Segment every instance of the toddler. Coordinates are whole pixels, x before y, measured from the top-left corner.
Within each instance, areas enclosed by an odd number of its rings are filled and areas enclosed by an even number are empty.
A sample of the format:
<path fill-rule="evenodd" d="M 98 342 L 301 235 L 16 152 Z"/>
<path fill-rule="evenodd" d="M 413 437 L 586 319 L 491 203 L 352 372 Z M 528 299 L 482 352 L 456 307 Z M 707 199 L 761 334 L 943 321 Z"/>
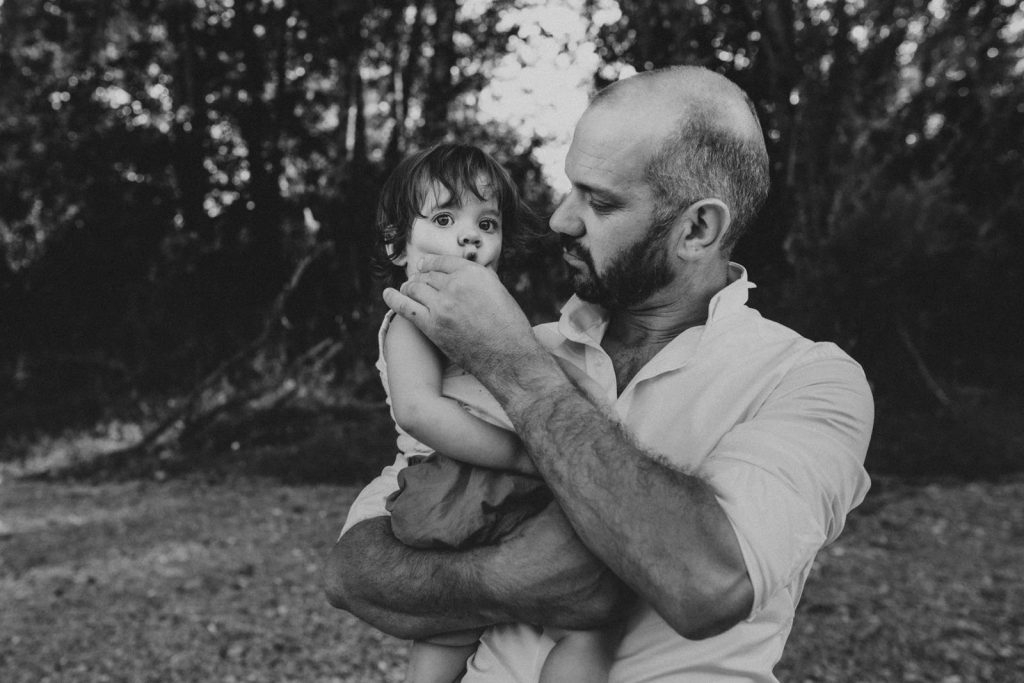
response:
<path fill-rule="evenodd" d="M 521 520 L 539 511 L 553 499 L 536 474 L 532 463 L 496 400 L 471 376 L 449 361 L 412 323 L 389 311 L 379 333 L 380 353 L 377 365 L 398 431 L 398 447 L 411 463 L 399 476 L 400 489 L 388 502 L 395 537 L 409 546 L 458 548 L 496 542 Z M 419 259 L 426 254 L 458 255 L 496 271 L 504 249 L 521 242 L 530 216 L 507 172 L 494 159 L 473 145 L 441 144 L 404 159 L 384 184 L 379 202 L 376 227 L 393 285 L 416 272 Z M 541 682 L 606 681 L 616 643 L 611 631 L 546 630 L 557 642 L 542 666 Z M 412 644 L 408 680 L 414 683 L 450 683 L 460 677 L 481 633 L 477 631 L 444 635 Z"/>

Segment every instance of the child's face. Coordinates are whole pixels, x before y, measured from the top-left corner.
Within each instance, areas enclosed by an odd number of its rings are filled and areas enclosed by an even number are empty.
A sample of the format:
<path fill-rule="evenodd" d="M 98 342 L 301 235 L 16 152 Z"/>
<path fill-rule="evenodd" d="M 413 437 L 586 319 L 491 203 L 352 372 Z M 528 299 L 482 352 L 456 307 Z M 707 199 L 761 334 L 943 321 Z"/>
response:
<path fill-rule="evenodd" d="M 419 258 L 426 254 L 455 255 L 474 261 L 495 270 L 501 253 L 502 239 L 501 215 L 495 198 L 488 192 L 480 192 L 488 199 L 480 200 L 471 192 L 464 192 L 461 197 L 453 198 L 444 186 L 437 183 L 431 183 L 420 210 L 422 216 L 415 219 L 409 233 L 404 254 L 395 260 L 396 265 L 405 267 L 407 276 L 418 272 Z M 478 186 L 482 191 L 487 189 L 483 186 Z"/>

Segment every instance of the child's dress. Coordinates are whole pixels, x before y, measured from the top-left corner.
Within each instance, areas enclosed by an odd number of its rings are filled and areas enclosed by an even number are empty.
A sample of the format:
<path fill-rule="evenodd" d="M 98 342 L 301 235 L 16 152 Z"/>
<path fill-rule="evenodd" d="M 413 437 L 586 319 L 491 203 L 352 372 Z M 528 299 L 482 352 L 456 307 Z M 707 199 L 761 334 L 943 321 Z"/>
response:
<path fill-rule="evenodd" d="M 399 490 L 389 497 L 387 504 L 395 537 L 406 545 L 422 548 L 460 548 L 495 543 L 523 520 L 545 508 L 554 498 L 540 478 L 461 463 L 434 451 L 402 430 L 396 423 L 397 447 L 412 463 L 398 474 Z M 442 394 L 456 401 L 471 414 L 490 423 L 511 431 L 512 425 L 497 401 L 474 377 L 451 362 L 447 362 L 443 372 Z M 388 310 L 378 334 L 379 353 L 376 366 L 385 390 L 389 407 L 391 403 L 386 361 L 383 350 L 386 333 L 395 314 Z"/>

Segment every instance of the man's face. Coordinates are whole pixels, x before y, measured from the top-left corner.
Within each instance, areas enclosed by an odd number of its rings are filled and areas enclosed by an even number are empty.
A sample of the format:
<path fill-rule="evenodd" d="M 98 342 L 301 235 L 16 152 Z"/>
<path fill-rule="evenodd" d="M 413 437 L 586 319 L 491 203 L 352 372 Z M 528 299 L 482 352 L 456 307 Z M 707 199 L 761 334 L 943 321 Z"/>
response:
<path fill-rule="evenodd" d="M 562 235 L 565 260 L 571 264 L 575 260 L 582 261 L 584 267 L 573 270 L 571 279 L 574 292 L 584 300 L 610 308 L 628 308 L 645 302 L 655 293 L 672 281 L 673 275 L 669 262 L 668 240 L 669 232 L 664 226 L 651 225 L 648 234 L 611 257 L 605 268 L 599 272 L 590 251 L 572 239 Z"/>
<path fill-rule="evenodd" d="M 612 308 L 630 307 L 643 302 L 673 280 L 669 249 L 670 225 L 655 225 L 655 200 L 644 176 L 644 170 L 651 153 L 649 134 L 626 125 L 614 108 L 605 106 L 587 111 L 577 127 L 564 167 L 573 187 L 550 219 L 550 226 L 562 236 L 564 260 L 570 266 L 574 291 L 583 299 Z"/>

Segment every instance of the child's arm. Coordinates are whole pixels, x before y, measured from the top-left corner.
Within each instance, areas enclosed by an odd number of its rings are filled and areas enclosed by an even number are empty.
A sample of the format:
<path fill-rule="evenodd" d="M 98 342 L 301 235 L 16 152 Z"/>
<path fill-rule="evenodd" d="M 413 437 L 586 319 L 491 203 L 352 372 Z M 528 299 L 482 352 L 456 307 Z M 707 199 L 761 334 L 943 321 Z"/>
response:
<path fill-rule="evenodd" d="M 470 414 L 455 401 L 442 395 L 441 390 L 444 358 L 434 345 L 409 321 L 396 315 L 386 335 L 384 349 L 392 407 L 396 421 L 402 429 L 418 440 L 451 458 L 471 464 L 530 473 L 537 472 L 515 433 L 493 425 Z"/>

